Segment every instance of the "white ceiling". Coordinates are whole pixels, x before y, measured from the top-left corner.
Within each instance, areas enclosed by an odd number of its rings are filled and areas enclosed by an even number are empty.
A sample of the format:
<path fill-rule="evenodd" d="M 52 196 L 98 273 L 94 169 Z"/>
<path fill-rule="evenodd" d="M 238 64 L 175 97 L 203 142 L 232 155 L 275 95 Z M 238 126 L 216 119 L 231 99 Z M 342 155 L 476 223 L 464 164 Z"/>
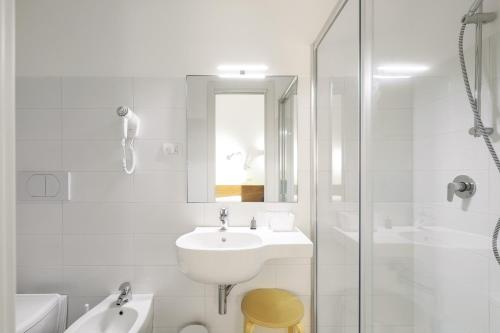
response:
<path fill-rule="evenodd" d="M 309 70 L 309 47 L 337 1 L 335 0 L 107 0 L 17 0 L 17 67 L 19 75 L 165 75 L 212 74 L 219 63 L 249 62 L 266 63 L 273 74 L 307 74 Z"/>

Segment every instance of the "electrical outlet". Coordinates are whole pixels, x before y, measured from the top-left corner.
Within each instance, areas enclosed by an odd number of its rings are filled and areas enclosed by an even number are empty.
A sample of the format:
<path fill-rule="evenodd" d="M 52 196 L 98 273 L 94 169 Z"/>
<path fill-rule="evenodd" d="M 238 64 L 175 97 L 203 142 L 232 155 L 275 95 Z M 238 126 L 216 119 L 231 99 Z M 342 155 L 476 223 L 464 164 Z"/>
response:
<path fill-rule="evenodd" d="M 178 143 L 163 143 L 163 151 L 165 155 L 180 155 L 181 153 L 182 148 L 182 144 Z"/>

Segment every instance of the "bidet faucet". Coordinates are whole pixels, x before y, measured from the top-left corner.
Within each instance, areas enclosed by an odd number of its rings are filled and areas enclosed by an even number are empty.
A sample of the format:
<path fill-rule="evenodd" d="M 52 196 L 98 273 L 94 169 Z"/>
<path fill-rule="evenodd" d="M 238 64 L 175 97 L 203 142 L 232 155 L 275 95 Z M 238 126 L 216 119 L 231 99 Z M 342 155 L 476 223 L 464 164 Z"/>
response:
<path fill-rule="evenodd" d="M 226 231 L 228 226 L 228 208 L 221 208 L 219 212 L 219 219 L 221 222 L 221 226 L 219 230 L 222 231 Z"/>
<path fill-rule="evenodd" d="M 131 284 L 128 282 L 123 282 L 119 287 L 120 294 L 119 295 L 117 300 L 115 304 L 118 306 L 122 306 L 128 302 L 132 299 L 132 293 Z"/>

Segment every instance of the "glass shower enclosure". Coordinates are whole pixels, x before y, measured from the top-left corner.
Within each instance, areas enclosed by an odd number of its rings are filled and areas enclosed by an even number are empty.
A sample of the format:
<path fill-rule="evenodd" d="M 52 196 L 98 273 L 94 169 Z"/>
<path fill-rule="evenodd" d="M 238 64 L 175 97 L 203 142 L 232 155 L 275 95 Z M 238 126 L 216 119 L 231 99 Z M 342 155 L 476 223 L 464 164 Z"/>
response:
<path fill-rule="evenodd" d="M 316 333 L 489 333 L 500 332 L 500 268 L 492 252 L 492 237 L 500 212 L 500 174 L 481 135 L 487 135 L 496 151 L 500 150 L 499 54 L 500 48 L 500 19 L 496 19 L 500 4 L 497 0 L 340 0 L 313 46 L 313 96 L 314 205 L 312 215 L 316 248 L 314 307 Z M 467 96 L 459 54 L 459 33 L 463 22 L 467 22 L 463 39 L 464 59 L 471 87 L 472 100 Z M 485 132 L 478 131 L 473 108 L 479 108 Z"/>

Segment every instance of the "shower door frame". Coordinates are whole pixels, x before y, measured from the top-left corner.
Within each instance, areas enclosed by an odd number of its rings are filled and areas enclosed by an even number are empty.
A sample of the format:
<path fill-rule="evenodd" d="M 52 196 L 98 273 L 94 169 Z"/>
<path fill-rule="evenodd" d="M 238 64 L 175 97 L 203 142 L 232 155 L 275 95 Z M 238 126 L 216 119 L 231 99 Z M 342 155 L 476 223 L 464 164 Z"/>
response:
<path fill-rule="evenodd" d="M 372 276 L 370 251 L 372 239 L 371 211 L 369 207 L 371 190 L 367 181 L 367 155 L 370 143 L 366 138 L 369 137 L 369 132 L 372 86 L 371 82 L 372 74 L 371 56 L 372 44 L 372 26 L 373 0 L 339 0 L 335 7 L 316 38 L 311 47 L 311 152 L 311 234 L 314 245 L 314 251 L 312 275 L 312 292 L 311 312 L 312 318 L 311 329 L 312 333 L 317 333 L 318 328 L 317 321 L 318 308 L 317 285 L 318 270 L 317 263 L 318 246 L 317 241 L 317 199 L 318 181 L 317 106 L 318 50 L 323 40 L 345 8 L 349 1 L 358 1 L 358 66 L 359 144 L 359 254 L 358 263 L 359 267 L 358 282 L 358 333 L 371 333 L 371 283 Z"/>
<path fill-rule="evenodd" d="M 15 332 L 15 297 L 16 275 L 16 259 L 15 255 L 16 247 L 15 215 L 16 209 L 15 180 L 15 85 L 15 0 L 0 0 L 0 296 L 0 332 Z"/>

